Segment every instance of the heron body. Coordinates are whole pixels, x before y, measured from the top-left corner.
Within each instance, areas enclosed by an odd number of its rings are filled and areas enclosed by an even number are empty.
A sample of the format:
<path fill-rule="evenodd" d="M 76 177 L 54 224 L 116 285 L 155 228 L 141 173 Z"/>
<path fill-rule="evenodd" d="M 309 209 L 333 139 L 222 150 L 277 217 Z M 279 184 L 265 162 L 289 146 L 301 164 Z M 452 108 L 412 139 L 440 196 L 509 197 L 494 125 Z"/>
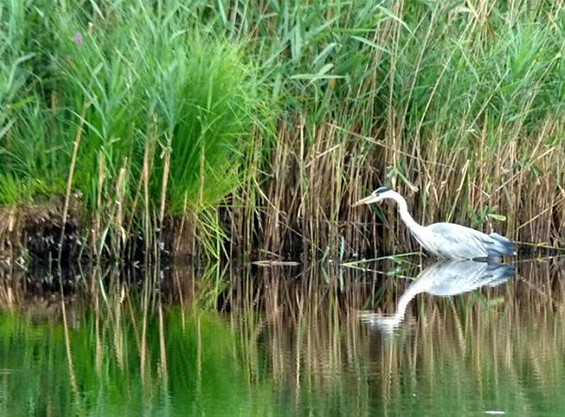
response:
<path fill-rule="evenodd" d="M 367 197 L 355 203 L 354 206 L 378 202 L 388 199 L 395 201 L 401 218 L 417 241 L 428 251 L 434 255 L 445 258 L 463 260 L 497 258 L 516 255 L 516 244 L 510 240 L 496 233 L 487 234 L 465 226 L 451 223 L 442 222 L 424 226 L 417 223 L 409 213 L 406 201 L 400 194 L 386 187 L 380 187 Z"/>

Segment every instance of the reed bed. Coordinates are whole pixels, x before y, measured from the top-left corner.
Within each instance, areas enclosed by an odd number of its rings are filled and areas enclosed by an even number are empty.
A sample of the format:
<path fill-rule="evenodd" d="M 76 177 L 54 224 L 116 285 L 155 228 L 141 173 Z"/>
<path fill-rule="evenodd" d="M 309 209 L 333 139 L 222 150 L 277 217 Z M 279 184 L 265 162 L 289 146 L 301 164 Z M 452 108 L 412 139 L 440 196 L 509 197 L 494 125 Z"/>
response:
<path fill-rule="evenodd" d="M 228 257 L 295 259 L 301 256 L 309 259 L 411 250 L 413 243 L 390 211 L 375 219 L 368 210 L 351 208 L 351 203 L 380 185 L 390 185 L 406 196 L 416 218 L 425 223 L 444 219 L 500 232 L 522 242 L 558 247 L 563 243 L 563 141 L 565 80 L 562 54 L 565 35 L 562 1 L 490 3 L 480 1 L 423 3 L 391 1 L 369 4 L 336 0 L 314 5 L 309 2 L 238 1 L 202 2 L 150 2 L 142 0 L 97 4 L 77 0 L 56 2 L 36 0 L 26 3 L 8 2 L 1 5 L 0 72 L 0 192 L 2 240 L 16 239 L 12 227 L 28 208 L 62 199 L 61 215 L 52 220 L 65 232 L 69 205 L 78 204 L 90 256 L 134 252 L 132 240 L 147 254 L 167 244 L 169 250 L 217 259 Z"/>

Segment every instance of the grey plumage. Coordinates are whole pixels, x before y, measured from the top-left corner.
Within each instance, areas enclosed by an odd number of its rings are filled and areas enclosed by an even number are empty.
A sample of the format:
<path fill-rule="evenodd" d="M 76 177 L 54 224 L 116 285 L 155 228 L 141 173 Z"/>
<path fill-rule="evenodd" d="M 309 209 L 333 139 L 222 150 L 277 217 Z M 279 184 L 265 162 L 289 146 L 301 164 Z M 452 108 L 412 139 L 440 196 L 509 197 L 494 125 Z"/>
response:
<path fill-rule="evenodd" d="M 516 244 L 510 240 L 496 233 L 487 234 L 465 226 L 444 222 L 423 226 L 416 223 L 408 211 L 406 200 L 398 193 L 385 187 L 380 187 L 369 196 L 355 203 L 354 206 L 379 202 L 386 199 L 392 199 L 397 203 L 400 216 L 416 240 L 428 251 L 432 254 L 441 257 L 453 259 L 480 259 L 497 258 L 516 255 Z"/>

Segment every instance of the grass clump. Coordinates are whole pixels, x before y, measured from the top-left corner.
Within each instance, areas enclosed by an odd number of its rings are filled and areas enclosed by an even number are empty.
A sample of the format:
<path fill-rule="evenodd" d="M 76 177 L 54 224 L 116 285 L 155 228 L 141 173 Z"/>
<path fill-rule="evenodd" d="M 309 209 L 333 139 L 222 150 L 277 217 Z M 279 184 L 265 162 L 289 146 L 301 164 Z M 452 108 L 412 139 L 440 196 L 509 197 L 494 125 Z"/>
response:
<path fill-rule="evenodd" d="M 167 215 L 190 214 L 197 217 L 204 210 L 215 210 L 218 204 L 241 180 L 241 165 L 253 127 L 257 96 L 253 67 L 244 61 L 239 45 L 195 21 L 192 14 L 182 4 L 168 3 L 156 8 L 143 0 L 96 7 L 75 7 L 37 2 L 34 8 L 7 6 L 7 15 L 25 14 L 22 18 L 41 21 L 44 29 L 53 33 L 53 38 L 38 38 L 29 55 L 42 57 L 28 68 L 30 76 L 12 85 L 4 101 L 28 91 L 29 96 L 4 126 L 0 148 L 6 164 L 13 166 L 13 177 L 43 182 L 54 192 L 64 193 L 64 186 L 70 178 L 73 190 L 81 190 L 88 209 L 95 211 L 98 218 L 97 236 L 108 236 L 109 229 L 124 237 L 131 228 L 133 219 L 144 218 L 145 232 L 152 230 Z M 201 218 L 208 223 L 207 230 L 220 228 L 209 222 L 218 217 L 209 213 Z M 18 202 L 16 198 L 5 198 L 0 203 L 7 204 Z M 21 58 L 5 68 L 5 76 L 16 63 L 24 62 Z M 7 103 L 3 106 L 14 108 L 14 104 Z M 42 65 L 45 69 L 43 73 L 37 73 Z"/>

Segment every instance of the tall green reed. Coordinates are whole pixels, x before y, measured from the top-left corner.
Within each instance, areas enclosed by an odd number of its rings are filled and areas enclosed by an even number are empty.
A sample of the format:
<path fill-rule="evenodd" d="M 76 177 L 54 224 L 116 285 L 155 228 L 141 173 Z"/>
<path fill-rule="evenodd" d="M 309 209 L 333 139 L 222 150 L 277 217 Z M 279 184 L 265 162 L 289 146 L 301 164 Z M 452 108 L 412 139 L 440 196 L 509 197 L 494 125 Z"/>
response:
<path fill-rule="evenodd" d="M 67 178 L 71 174 L 73 189 L 81 191 L 87 208 L 97 211 L 96 245 L 103 245 L 110 236 L 122 245 L 131 232 L 134 219 L 140 220 L 146 238 L 157 225 L 155 219 L 168 215 L 188 214 L 196 219 L 196 234 L 206 242 L 221 241 L 222 235 L 215 212 L 219 201 L 241 181 L 241 167 L 256 114 L 254 109 L 257 93 L 253 67 L 244 61 L 240 45 L 196 22 L 191 12 L 180 3 L 168 3 L 157 8 L 142 1 L 91 8 L 37 5 L 37 10 L 24 9 L 25 18 L 41 16 L 44 25 L 54 36 L 47 42 L 41 37 L 33 47 L 49 70 L 44 74 L 31 73 L 39 80 L 24 80 L 10 89 L 17 94 L 24 88 L 31 91 L 32 99 L 5 128 L 9 134 L 0 145 L 8 165 L 20 162 L 22 175 L 40 182 L 49 191 L 62 192 Z M 69 175 L 74 137 L 83 137 L 76 156 L 76 169 Z M 13 15 L 22 10 L 14 6 Z M 3 182 L 14 181 L 13 175 Z"/>

